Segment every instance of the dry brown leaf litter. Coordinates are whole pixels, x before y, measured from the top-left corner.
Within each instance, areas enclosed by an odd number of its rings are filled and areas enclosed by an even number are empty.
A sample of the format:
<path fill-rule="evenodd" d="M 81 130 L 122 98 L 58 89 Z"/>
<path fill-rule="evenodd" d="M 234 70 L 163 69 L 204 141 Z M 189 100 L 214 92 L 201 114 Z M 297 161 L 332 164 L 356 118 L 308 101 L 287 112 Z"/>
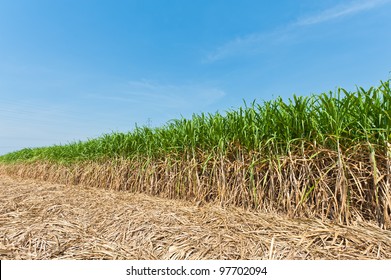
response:
<path fill-rule="evenodd" d="M 373 224 L 364 222 L 351 226 L 345 226 L 314 219 L 289 219 L 279 215 L 250 212 L 235 208 L 223 208 L 210 204 L 199 207 L 189 202 L 177 200 L 171 200 L 139 194 L 79 186 L 68 186 L 35 181 L 19 180 L 5 176 L 0 176 L 0 259 L 206 259 L 391 259 L 391 231 L 381 229 Z"/>

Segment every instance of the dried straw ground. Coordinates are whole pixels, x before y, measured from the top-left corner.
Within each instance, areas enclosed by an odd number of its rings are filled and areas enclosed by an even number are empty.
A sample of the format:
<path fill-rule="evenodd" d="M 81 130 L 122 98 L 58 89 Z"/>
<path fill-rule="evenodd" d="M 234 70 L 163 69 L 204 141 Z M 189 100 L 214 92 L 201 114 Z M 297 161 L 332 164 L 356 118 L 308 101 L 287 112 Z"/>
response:
<path fill-rule="evenodd" d="M 391 259 L 391 231 L 381 229 L 374 224 L 364 223 L 348 226 L 344 226 L 317 220 L 295 220 L 276 215 L 250 212 L 234 208 L 223 208 L 209 204 L 197 206 L 189 202 L 165 199 L 139 194 L 79 186 L 72 186 L 14 179 L 1 175 L 0 180 L 0 259 Z"/>

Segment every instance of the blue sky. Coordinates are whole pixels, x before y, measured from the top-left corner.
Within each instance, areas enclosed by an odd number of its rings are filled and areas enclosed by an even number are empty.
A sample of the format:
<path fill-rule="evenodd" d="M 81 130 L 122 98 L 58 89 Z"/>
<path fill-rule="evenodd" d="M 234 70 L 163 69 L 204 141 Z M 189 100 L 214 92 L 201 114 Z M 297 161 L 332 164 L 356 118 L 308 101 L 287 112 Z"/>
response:
<path fill-rule="evenodd" d="M 244 100 L 251 101 L 255 99 L 260 102 L 280 96 L 287 98 L 294 94 L 305 95 L 343 88 L 354 90 L 356 85 L 367 88 L 391 77 L 391 0 L 322 0 L 275 0 L 139 0 L 120 1 L 60 0 L 0 0 L 0 154 L 24 148 L 60 144 L 96 137 L 112 131 L 128 131 L 133 129 L 135 124 L 159 126 L 174 118 L 189 117 L 194 113 L 224 111 L 242 106 Z"/>

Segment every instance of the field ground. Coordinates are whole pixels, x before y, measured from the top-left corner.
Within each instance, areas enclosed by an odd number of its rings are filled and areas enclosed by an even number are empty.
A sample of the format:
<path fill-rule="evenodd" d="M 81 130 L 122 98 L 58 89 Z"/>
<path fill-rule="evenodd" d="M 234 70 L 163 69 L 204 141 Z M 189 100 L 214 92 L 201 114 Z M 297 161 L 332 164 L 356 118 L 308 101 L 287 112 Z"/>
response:
<path fill-rule="evenodd" d="M 343 226 L 320 220 L 289 219 L 281 215 L 250 212 L 235 208 L 223 208 L 212 204 L 198 205 L 183 201 L 165 199 L 138 194 L 78 186 L 68 186 L 35 181 L 20 180 L 0 175 L 0 259 L 7 259 L 391 259 L 391 230 L 383 230 L 372 224 L 363 222 L 350 226 Z"/>

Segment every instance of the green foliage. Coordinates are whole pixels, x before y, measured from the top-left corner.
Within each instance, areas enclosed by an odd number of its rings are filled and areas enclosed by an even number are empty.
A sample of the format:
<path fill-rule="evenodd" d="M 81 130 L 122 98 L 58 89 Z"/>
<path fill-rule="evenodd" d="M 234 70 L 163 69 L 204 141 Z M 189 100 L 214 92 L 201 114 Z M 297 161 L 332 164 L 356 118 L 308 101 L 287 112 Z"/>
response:
<path fill-rule="evenodd" d="M 336 93 L 325 93 L 308 97 L 294 96 L 286 102 L 281 98 L 259 104 L 253 102 L 248 106 L 245 102 L 243 107 L 227 112 L 223 115 L 219 113 L 194 115 L 191 119 L 176 119 L 159 128 L 137 127 L 131 132 L 106 134 L 98 138 L 87 141 L 34 149 L 29 148 L 5 155 L 0 157 L 0 162 L 37 161 L 42 160 L 66 163 L 80 161 L 100 160 L 110 158 L 129 158 L 136 157 L 163 158 L 168 156 L 181 157 L 200 153 L 212 155 L 216 154 L 236 157 L 241 153 L 259 152 L 267 156 L 289 154 L 308 143 L 336 150 L 338 146 L 348 148 L 353 145 L 364 142 L 384 146 L 391 141 L 391 98 L 390 81 L 381 83 L 378 88 L 371 88 L 366 91 L 362 88 L 357 88 L 356 92 L 348 92 L 343 89 L 338 89 Z"/>

